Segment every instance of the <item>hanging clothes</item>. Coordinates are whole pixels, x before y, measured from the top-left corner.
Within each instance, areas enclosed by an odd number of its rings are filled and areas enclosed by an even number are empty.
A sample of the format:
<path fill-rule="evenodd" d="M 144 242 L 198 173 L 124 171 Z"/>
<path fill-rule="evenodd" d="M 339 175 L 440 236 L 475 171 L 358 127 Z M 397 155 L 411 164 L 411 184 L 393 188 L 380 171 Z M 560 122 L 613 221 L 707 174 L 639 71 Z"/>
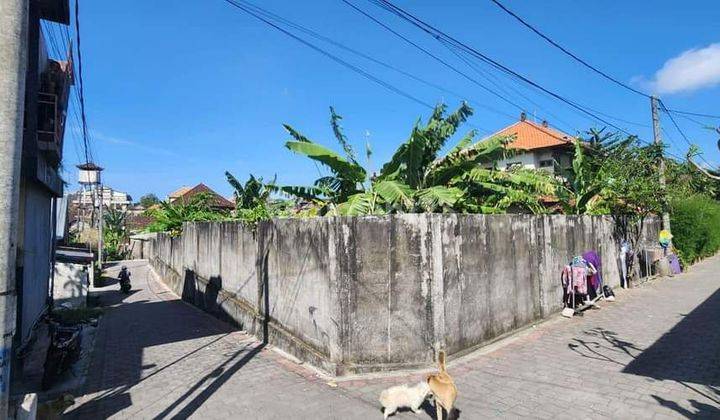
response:
<path fill-rule="evenodd" d="M 601 287 L 603 283 L 601 275 L 602 268 L 602 264 L 601 259 L 597 252 L 593 250 L 588 250 L 583 253 L 582 257 L 589 263 L 594 267 L 594 272 L 590 274 L 590 284 L 593 290 L 597 291 Z"/>
<path fill-rule="evenodd" d="M 623 241 L 621 245 L 620 253 L 621 269 L 621 284 L 623 288 L 627 288 L 629 286 L 628 282 L 629 264 L 632 260 L 632 247 L 627 241 Z"/>
<path fill-rule="evenodd" d="M 671 270 L 673 274 L 679 274 L 682 272 L 678 257 L 674 254 L 669 254 L 667 258 L 669 262 Z"/>
<path fill-rule="evenodd" d="M 587 261 L 580 256 L 578 256 L 573 258 L 571 264 L 565 266 L 562 274 L 563 284 L 567 293 L 587 294 L 587 278 L 589 271 L 589 267 Z"/>

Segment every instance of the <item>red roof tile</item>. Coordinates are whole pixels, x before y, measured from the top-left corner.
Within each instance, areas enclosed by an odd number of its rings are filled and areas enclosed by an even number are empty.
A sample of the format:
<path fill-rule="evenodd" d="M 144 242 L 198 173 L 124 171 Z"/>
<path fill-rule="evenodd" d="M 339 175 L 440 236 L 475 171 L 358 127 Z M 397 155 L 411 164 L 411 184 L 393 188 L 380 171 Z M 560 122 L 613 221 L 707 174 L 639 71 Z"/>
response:
<path fill-rule="evenodd" d="M 510 142 L 508 147 L 512 149 L 518 149 L 529 150 L 570 145 L 574 137 L 561 131 L 526 120 L 521 120 L 493 134 L 489 137 L 506 136 L 515 136 L 515 139 Z"/>
<path fill-rule="evenodd" d="M 210 204 L 214 207 L 228 209 L 235 209 L 235 204 L 220 195 L 202 183 L 201 183 L 192 188 L 182 187 L 170 195 L 170 201 L 172 202 L 180 199 L 184 201 L 189 199 L 194 196 L 201 193 L 208 193 L 212 196 L 212 200 Z"/>

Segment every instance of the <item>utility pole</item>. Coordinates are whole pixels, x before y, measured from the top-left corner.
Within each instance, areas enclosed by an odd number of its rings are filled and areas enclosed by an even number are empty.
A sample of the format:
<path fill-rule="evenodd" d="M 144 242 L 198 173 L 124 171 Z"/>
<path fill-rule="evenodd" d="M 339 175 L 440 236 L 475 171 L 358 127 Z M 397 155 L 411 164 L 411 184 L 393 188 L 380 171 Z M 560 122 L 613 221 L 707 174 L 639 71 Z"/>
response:
<path fill-rule="evenodd" d="M 9 393 L 10 365 L 12 354 L 12 341 L 15 328 L 16 306 L 16 261 L 21 157 L 23 133 L 23 121 L 25 102 L 25 84 L 27 61 L 29 2 L 25 0 L 2 0 L 0 11 L 0 340 L 2 341 L 0 351 L 0 418 L 7 418 Z"/>
<path fill-rule="evenodd" d="M 659 165 L 659 180 L 663 196 L 663 205 L 662 226 L 664 230 L 670 231 L 670 217 L 667 208 L 666 181 L 665 176 L 665 161 L 661 150 L 661 155 Z M 651 107 L 653 124 L 654 144 L 662 146 L 661 130 L 659 116 L 659 99 L 655 96 L 651 96 Z"/>
<path fill-rule="evenodd" d="M 100 269 L 102 270 L 103 256 L 103 210 L 104 192 L 103 187 L 101 183 L 99 183 L 96 188 L 99 188 L 99 212 L 98 229 L 99 233 L 98 242 L 98 264 Z"/>

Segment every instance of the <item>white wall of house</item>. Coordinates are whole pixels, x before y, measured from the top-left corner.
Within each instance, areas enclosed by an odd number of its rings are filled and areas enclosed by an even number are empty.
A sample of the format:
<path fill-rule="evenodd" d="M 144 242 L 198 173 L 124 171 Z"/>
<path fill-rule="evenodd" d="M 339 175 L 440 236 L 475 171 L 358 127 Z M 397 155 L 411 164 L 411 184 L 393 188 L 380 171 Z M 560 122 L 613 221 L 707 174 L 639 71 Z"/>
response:
<path fill-rule="evenodd" d="M 497 161 L 497 169 L 504 170 L 515 164 L 520 165 L 526 169 L 542 169 L 555 174 L 555 160 L 560 154 L 559 163 L 560 167 L 565 167 L 569 165 L 570 159 L 567 151 L 554 149 L 542 149 L 540 150 L 521 153 L 511 157 Z M 493 166 L 488 165 L 485 167 L 489 168 Z"/>
<path fill-rule="evenodd" d="M 102 186 L 102 202 L 107 207 L 119 207 L 124 209 L 128 206 L 132 204 L 131 198 L 127 193 L 115 190 L 107 186 Z M 97 200 L 97 193 L 92 190 L 87 190 L 85 191 L 80 191 L 75 194 L 73 201 L 75 204 L 90 205 L 94 202 L 93 199 Z"/>
<path fill-rule="evenodd" d="M 506 159 L 501 160 L 497 162 L 497 167 L 502 170 L 507 169 L 509 165 L 514 165 L 516 164 L 528 169 L 537 169 L 537 158 L 534 152 L 530 152 L 528 153 L 523 153 L 512 156 Z"/>

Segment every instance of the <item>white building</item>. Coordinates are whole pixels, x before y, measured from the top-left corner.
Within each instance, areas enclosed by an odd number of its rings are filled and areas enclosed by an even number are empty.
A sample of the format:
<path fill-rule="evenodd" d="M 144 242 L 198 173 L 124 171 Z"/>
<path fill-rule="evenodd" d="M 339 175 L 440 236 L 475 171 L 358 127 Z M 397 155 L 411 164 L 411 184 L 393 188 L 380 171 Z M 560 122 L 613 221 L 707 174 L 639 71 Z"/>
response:
<path fill-rule="evenodd" d="M 497 161 L 497 168 L 504 169 L 519 166 L 530 169 L 541 169 L 556 174 L 561 175 L 571 167 L 574 147 L 573 143 L 574 137 L 551 127 L 544 121 L 540 124 L 527 120 L 523 112 L 519 121 L 493 134 L 487 138 L 514 136 L 513 140 L 508 144 L 508 148 L 517 152 L 513 156 Z"/>
<path fill-rule="evenodd" d="M 103 186 L 101 190 L 102 200 L 103 205 L 107 208 L 115 208 L 123 210 L 127 210 L 132 204 L 132 197 L 127 193 L 115 190 L 108 186 Z M 75 193 L 72 201 L 74 205 L 91 206 L 95 200 L 96 206 L 99 199 L 96 190 L 82 190 Z"/>

